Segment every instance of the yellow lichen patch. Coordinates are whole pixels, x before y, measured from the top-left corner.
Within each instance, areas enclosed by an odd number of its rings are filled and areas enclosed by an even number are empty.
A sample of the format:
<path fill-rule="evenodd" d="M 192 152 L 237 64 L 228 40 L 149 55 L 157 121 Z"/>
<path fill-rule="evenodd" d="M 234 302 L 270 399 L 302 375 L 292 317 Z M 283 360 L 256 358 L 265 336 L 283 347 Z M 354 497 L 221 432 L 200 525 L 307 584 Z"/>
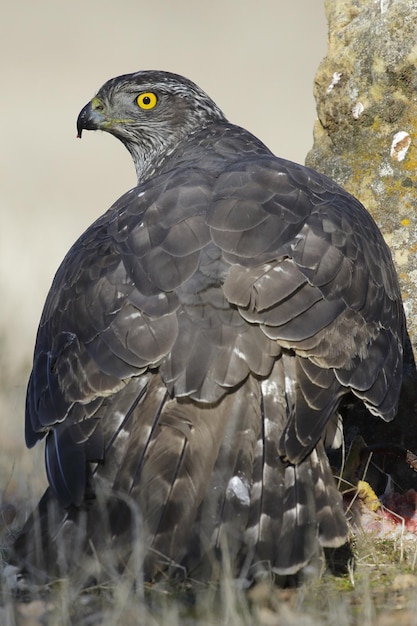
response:
<path fill-rule="evenodd" d="M 410 219 L 406 218 L 405 218 L 403 219 L 402 219 L 400 223 L 401 223 L 402 226 L 409 226 L 410 224 Z"/>
<path fill-rule="evenodd" d="M 372 511 L 376 511 L 380 508 L 381 504 L 377 496 L 372 488 L 367 481 L 359 480 L 357 486 L 358 496 L 365 505 Z"/>
<path fill-rule="evenodd" d="M 409 279 L 409 275 L 405 272 L 402 272 L 398 273 L 400 280 L 404 281 L 408 281 Z"/>

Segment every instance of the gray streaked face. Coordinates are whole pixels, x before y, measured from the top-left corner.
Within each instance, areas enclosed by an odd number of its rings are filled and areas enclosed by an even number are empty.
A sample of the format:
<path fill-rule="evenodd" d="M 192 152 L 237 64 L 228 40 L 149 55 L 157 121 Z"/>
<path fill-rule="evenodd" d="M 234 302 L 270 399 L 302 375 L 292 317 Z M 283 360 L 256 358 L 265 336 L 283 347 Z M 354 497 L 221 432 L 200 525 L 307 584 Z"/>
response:
<path fill-rule="evenodd" d="M 102 130 L 112 134 L 122 141 L 132 155 L 139 179 L 152 172 L 157 164 L 177 146 L 179 142 L 195 131 L 200 130 L 215 121 L 224 120 L 223 114 L 214 102 L 196 85 L 189 80 L 175 74 L 156 71 L 143 71 L 114 78 L 104 84 L 93 99 L 82 109 L 77 121 L 78 136 L 81 137 L 83 130 Z"/>

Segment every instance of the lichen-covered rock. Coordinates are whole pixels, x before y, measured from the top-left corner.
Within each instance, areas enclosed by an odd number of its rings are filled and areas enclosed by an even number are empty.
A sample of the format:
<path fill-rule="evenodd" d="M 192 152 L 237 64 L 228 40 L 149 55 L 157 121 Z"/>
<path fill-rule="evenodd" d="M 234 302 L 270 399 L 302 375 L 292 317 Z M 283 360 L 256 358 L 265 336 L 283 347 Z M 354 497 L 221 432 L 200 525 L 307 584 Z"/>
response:
<path fill-rule="evenodd" d="M 417 355 L 417 0 L 325 0 L 329 31 L 328 54 L 318 69 L 315 85 L 318 119 L 315 126 L 313 147 L 306 159 L 307 165 L 330 176 L 363 202 L 380 227 L 390 248 L 398 271 L 411 342 Z M 412 348 L 408 344 L 405 356 L 404 381 L 397 418 L 388 425 L 370 415 L 359 405 L 346 407 L 343 411 L 347 446 L 359 432 L 368 445 L 385 441 L 398 443 L 415 452 L 417 448 L 417 380 Z M 404 462 L 383 456 L 378 461 L 374 454 L 373 461 L 393 477 L 397 486 L 415 488 L 416 474 Z"/>
<path fill-rule="evenodd" d="M 412 343 L 417 347 L 417 0 L 325 0 L 329 29 L 329 43 L 327 56 L 320 66 L 316 77 L 315 92 L 318 115 L 314 135 L 314 145 L 307 158 L 308 165 L 328 175 L 361 200 L 376 220 L 391 248 L 399 275 Z"/>

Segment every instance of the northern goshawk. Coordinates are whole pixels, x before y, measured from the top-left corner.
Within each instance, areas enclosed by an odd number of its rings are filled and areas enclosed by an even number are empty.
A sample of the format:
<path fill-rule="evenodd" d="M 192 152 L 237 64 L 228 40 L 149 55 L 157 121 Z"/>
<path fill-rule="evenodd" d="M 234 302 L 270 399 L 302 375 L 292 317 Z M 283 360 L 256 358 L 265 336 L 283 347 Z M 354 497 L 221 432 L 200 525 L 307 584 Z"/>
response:
<path fill-rule="evenodd" d="M 263 143 L 247 131 L 228 122 L 216 104 L 196 85 L 181 76 L 161 71 L 142 71 L 109 80 L 80 112 L 77 131 L 102 129 L 120 139 L 132 155 L 139 182 L 88 228 L 68 252 L 55 277 L 42 314 L 27 393 L 26 442 L 29 447 L 46 437 L 46 466 L 50 487 L 16 543 L 15 550 L 31 566 L 61 573 L 79 566 L 84 555 L 103 561 L 109 553 L 117 566 L 125 567 L 137 539 L 143 547 L 143 570 L 147 579 L 179 572 L 208 578 L 226 550 L 236 575 L 254 576 L 261 569 L 291 575 L 305 566 L 324 547 L 338 547 L 346 541 L 348 526 L 324 446 L 340 444 L 339 403 L 348 392 L 361 399 L 371 413 L 389 421 L 395 416 L 401 383 L 405 322 L 399 287 L 390 252 L 372 218 L 357 200 L 322 174 L 274 156 Z"/>

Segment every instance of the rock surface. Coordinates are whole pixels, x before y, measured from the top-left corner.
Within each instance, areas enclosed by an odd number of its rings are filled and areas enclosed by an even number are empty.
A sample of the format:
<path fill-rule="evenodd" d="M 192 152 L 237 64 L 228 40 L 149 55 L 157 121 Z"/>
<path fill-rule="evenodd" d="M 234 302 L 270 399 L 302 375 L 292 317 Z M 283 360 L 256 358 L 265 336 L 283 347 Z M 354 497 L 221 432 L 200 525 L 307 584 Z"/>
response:
<path fill-rule="evenodd" d="M 361 200 L 378 223 L 392 251 L 400 279 L 409 332 L 414 348 L 417 346 L 417 98 L 417 0 L 325 0 L 329 29 L 328 54 L 321 64 L 316 76 L 315 89 L 318 117 L 314 133 L 314 145 L 306 160 L 308 165 L 328 175 Z"/>
<path fill-rule="evenodd" d="M 329 176 L 362 201 L 379 225 L 392 252 L 399 276 L 411 343 L 416 354 L 417 342 L 417 0 L 325 0 L 329 34 L 327 55 L 319 67 L 314 84 L 318 117 L 314 131 L 314 146 L 307 156 L 306 164 Z M 417 450 L 417 383 L 412 349 L 409 345 L 406 355 L 404 385 L 397 418 L 388 425 L 368 415 L 359 407 L 348 409 L 345 416 L 345 432 L 348 442 L 359 432 L 368 444 L 384 441 L 400 443 L 413 451 Z M 403 488 L 416 484 L 416 474 L 402 463 L 393 462 L 389 471 Z"/>

